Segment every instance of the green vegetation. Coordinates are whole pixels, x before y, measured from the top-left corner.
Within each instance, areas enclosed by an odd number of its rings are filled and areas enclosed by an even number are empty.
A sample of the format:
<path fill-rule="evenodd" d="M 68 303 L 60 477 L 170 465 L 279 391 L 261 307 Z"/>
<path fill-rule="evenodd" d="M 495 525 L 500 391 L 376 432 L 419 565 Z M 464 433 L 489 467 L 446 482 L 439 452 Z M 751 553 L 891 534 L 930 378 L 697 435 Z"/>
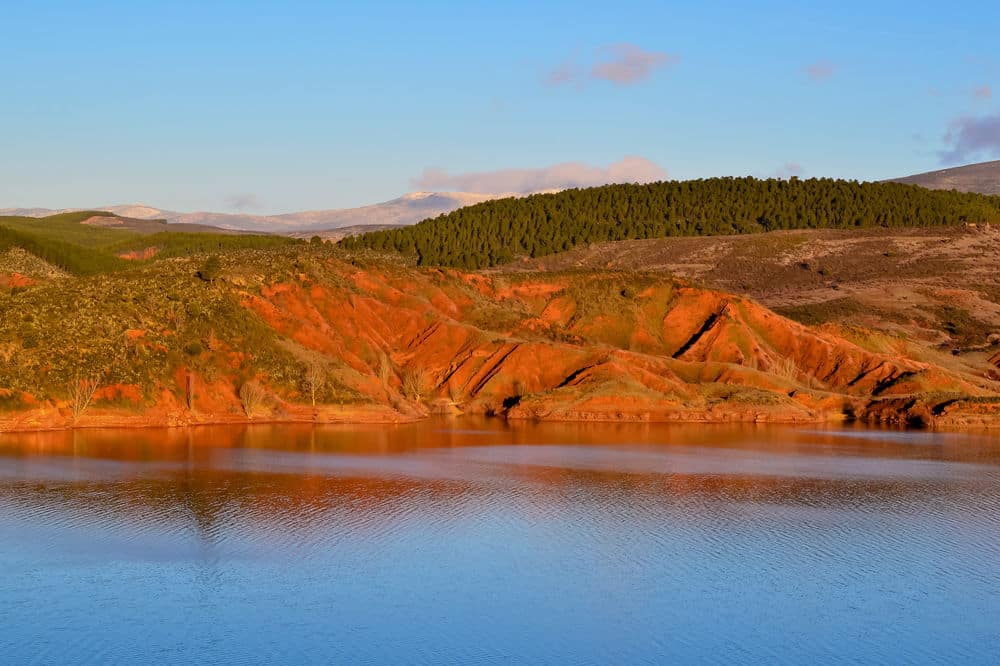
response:
<path fill-rule="evenodd" d="M 123 259 L 120 255 L 153 249 L 152 255 L 157 259 L 239 250 L 272 248 L 304 244 L 301 240 L 277 236 L 242 234 L 200 233 L 166 231 L 147 234 L 111 225 L 105 226 L 81 223 L 85 220 L 95 217 L 117 218 L 109 213 L 87 211 L 54 215 L 44 218 L 0 217 L 0 254 L 13 247 L 19 247 L 54 266 L 77 276 L 86 276 L 119 271 L 136 265 L 136 260 Z"/>
<path fill-rule="evenodd" d="M 872 312 L 869 308 L 851 297 L 842 297 L 826 301 L 775 308 L 775 312 L 783 316 L 807 325 L 814 326 L 830 322 L 842 321 L 854 317 L 860 316 Z"/>
<path fill-rule="evenodd" d="M 177 232 L 168 231 L 141 236 L 116 243 L 111 248 L 116 254 L 153 248 L 157 249 L 156 258 L 186 257 L 201 254 L 246 250 L 273 248 L 305 244 L 302 240 L 282 236 L 247 234 L 228 234 Z"/>
<path fill-rule="evenodd" d="M 941 305 L 934 310 L 938 318 L 940 328 L 950 336 L 955 343 L 963 346 L 982 345 L 986 344 L 989 336 L 995 329 L 965 309 L 954 305 Z"/>
<path fill-rule="evenodd" d="M 68 272 L 78 275 L 88 275 L 119 270 L 128 265 L 126 261 L 103 250 L 74 244 L 43 234 L 32 234 L 6 226 L 0 225 L 0 252 L 4 252 L 14 247 L 19 247 L 43 260 Z"/>
<path fill-rule="evenodd" d="M 199 270 L 197 274 L 199 278 L 207 282 L 212 282 L 219 278 L 222 268 L 221 260 L 218 255 L 211 255 L 208 258 Z"/>
<path fill-rule="evenodd" d="M 84 247 L 99 248 L 105 247 L 121 240 L 125 235 L 138 236 L 133 232 L 112 226 L 103 226 L 81 223 L 92 218 L 107 218 L 109 222 L 118 219 L 114 214 L 98 211 L 80 211 L 82 212 L 63 213 L 41 218 L 0 216 L 0 226 L 18 232 L 39 238 L 59 240 L 65 243 Z"/>
<path fill-rule="evenodd" d="M 254 285 L 289 277 L 300 270 L 300 256 L 293 251 L 236 251 L 218 257 L 218 274 L 229 286 L 220 289 L 196 277 L 206 262 L 200 258 L 140 265 L 134 270 L 75 278 L 69 286 L 61 280 L 47 282 L 23 291 L 0 291 L 0 390 L 16 395 L 26 391 L 41 400 L 72 400 L 81 383 L 99 379 L 101 385 L 137 385 L 146 400 L 155 399 L 155 389 L 182 367 L 191 368 L 210 380 L 224 372 L 236 378 L 233 389 L 257 376 L 266 376 L 271 386 L 298 389 L 304 364 L 281 345 L 281 336 L 241 303 L 241 291 L 229 282 L 233 281 Z M 321 399 L 344 392 L 344 388 L 331 382 L 317 394 Z"/>
<path fill-rule="evenodd" d="M 418 264 L 450 266 L 469 269 L 504 264 L 519 256 L 542 257 L 594 242 L 667 237 L 743 234 L 785 229 L 833 229 L 951 225 L 972 222 L 1000 223 L 1000 197 L 945 191 L 935 191 L 894 183 L 865 183 L 827 179 L 760 180 L 751 178 L 719 178 L 703 180 L 608 186 L 484 202 L 404 228 L 375 232 L 342 239 L 340 246 L 351 251 L 366 249 L 415 255 Z"/>

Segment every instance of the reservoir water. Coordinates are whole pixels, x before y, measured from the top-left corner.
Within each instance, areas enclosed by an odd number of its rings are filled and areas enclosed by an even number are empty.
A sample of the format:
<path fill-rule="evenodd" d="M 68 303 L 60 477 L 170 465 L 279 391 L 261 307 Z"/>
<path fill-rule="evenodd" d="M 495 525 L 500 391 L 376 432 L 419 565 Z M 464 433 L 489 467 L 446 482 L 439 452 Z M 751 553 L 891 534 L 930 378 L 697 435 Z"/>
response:
<path fill-rule="evenodd" d="M 405 426 L 331 427 L 268 426 L 0 435 L 0 662 L 14 664 L 125 663 L 188 664 L 539 663 L 564 664 L 665 663 L 1000 663 L 1000 434 L 980 434 L 707 426 L 523 424 L 476 420 L 440 420 Z"/>

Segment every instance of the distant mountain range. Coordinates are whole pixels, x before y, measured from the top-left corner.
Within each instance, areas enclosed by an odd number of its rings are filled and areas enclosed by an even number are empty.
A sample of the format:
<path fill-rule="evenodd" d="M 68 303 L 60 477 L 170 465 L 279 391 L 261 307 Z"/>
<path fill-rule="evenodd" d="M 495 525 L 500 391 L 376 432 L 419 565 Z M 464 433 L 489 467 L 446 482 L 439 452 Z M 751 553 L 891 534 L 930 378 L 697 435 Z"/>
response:
<path fill-rule="evenodd" d="M 965 192 L 973 192 L 983 194 L 1000 195 L 1000 160 L 998 160 L 928 172 L 895 179 L 894 182 L 916 185 L 931 189 L 952 189 Z"/>
<path fill-rule="evenodd" d="M 386 202 L 356 208 L 309 211 L 268 216 L 209 212 L 181 213 L 138 204 L 101 206 L 90 209 L 112 212 L 123 217 L 145 220 L 162 219 L 172 224 L 205 225 L 225 229 L 277 233 L 293 235 L 308 235 L 312 233 L 334 236 L 345 234 L 337 230 L 375 225 L 381 228 L 413 224 L 427 218 L 453 211 L 461 207 L 509 195 L 456 192 L 414 192 Z M 56 210 L 36 208 L 0 209 L 0 215 L 13 215 L 40 217 L 81 209 Z"/>
<path fill-rule="evenodd" d="M 484 201 L 524 194 L 491 194 L 464 192 L 415 192 L 384 202 L 355 208 L 308 211 L 274 215 L 258 215 L 235 213 L 201 212 L 182 213 L 139 204 L 100 206 L 89 209 L 107 211 L 132 220 L 163 220 L 171 224 L 182 224 L 231 230 L 274 233 L 299 237 L 320 236 L 333 239 L 364 232 L 408 225 Z M 894 179 L 891 182 L 912 184 L 931 189 L 953 189 L 961 191 L 1000 195 L 1000 160 L 933 171 Z M 0 208 L 0 214 L 38 217 L 84 209 Z"/>

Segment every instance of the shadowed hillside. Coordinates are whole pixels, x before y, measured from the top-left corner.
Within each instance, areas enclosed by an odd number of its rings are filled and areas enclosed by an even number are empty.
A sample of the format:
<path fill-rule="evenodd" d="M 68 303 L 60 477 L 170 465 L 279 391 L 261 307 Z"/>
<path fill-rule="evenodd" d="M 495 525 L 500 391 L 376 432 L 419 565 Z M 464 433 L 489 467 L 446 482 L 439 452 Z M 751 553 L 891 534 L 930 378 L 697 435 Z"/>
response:
<path fill-rule="evenodd" d="M 896 179 L 892 182 L 915 185 L 936 190 L 953 190 L 991 195 L 1000 195 L 1000 160 L 938 170 Z"/>

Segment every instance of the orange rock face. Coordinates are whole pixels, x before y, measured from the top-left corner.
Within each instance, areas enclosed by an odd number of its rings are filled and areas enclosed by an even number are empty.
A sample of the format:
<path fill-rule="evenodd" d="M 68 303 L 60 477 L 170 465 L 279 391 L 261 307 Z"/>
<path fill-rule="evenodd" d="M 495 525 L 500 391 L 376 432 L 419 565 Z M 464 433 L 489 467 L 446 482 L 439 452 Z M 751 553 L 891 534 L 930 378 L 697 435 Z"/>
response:
<path fill-rule="evenodd" d="M 267 420 L 388 422 L 456 412 L 504 415 L 513 419 L 655 421 L 817 422 L 848 419 L 927 426 L 942 422 L 961 424 L 968 413 L 977 425 L 999 416 L 992 404 L 1000 391 L 1000 384 L 902 356 L 873 353 L 837 335 L 836 330 L 810 328 L 784 318 L 747 298 L 694 287 L 669 278 L 608 272 L 498 275 L 380 266 L 365 269 L 326 258 L 315 270 L 252 286 L 223 284 L 241 303 L 277 333 L 302 358 L 322 358 L 338 383 L 363 396 L 369 404 L 355 407 L 309 406 L 302 388 L 283 388 L 262 375 L 255 379 L 270 388 L 276 403 Z M 146 411 L 142 425 L 246 421 L 233 387 L 233 369 L 256 352 L 218 342 L 218 368 L 204 376 L 182 367 L 162 380 L 158 396 L 142 396 L 135 386 L 100 387 L 99 398 L 135 404 L 129 419 L 135 420 L 141 402 Z M 102 425 L 114 425 L 114 412 L 106 409 L 87 417 Z M 133 344 L 142 344 L 146 332 L 135 328 L 127 336 Z"/>
<path fill-rule="evenodd" d="M 30 287 L 36 284 L 35 280 L 19 273 L 11 273 L 9 274 L 0 274 L 0 288 L 5 288 L 9 289 Z"/>
<path fill-rule="evenodd" d="M 128 260 L 134 260 L 138 261 L 143 260 L 148 260 L 153 258 L 159 253 L 159 248 L 153 247 L 149 247 L 141 250 L 135 250 L 117 255 L 120 258 Z"/>
<path fill-rule="evenodd" d="M 387 271 L 345 269 L 345 284 L 280 283 L 245 296 L 244 304 L 284 336 L 305 347 L 343 362 L 355 375 L 354 387 L 377 401 L 393 400 L 408 377 L 420 377 L 422 402 L 446 399 L 468 412 L 503 413 L 510 418 L 587 420 L 818 421 L 864 415 L 873 420 L 889 420 L 883 412 L 892 410 L 890 399 L 935 391 L 983 397 L 993 391 L 968 378 L 916 360 L 872 353 L 830 332 L 812 329 L 781 317 L 748 299 L 657 278 L 642 289 L 618 288 L 619 274 L 539 274 L 510 278 L 437 271 Z M 377 380 L 381 359 L 388 359 L 391 370 L 383 383 Z M 869 409 L 867 404 L 885 402 L 881 411 Z"/>

